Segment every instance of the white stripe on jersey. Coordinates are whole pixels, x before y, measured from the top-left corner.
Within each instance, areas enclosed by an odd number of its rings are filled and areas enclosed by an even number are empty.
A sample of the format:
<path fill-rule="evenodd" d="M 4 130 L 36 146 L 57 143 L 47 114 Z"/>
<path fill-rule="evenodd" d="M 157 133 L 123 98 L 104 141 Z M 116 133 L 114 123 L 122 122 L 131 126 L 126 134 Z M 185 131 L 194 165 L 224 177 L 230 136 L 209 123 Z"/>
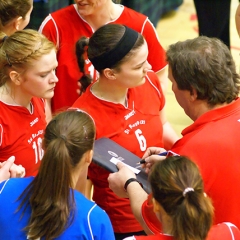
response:
<path fill-rule="evenodd" d="M 0 195 L 4 189 L 6 185 L 9 180 L 10 179 L 6 180 L 6 181 L 0 190 Z"/>
<path fill-rule="evenodd" d="M 42 23 L 39 28 L 39 32 L 42 33 L 44 27 L 48 21 L 52 20 L 54 24 L 56 32 L 56 36 L 57 34 L 56 39 L 57 39 L 56 46 L 58 50 L 60 45 L 59 41 L 60 43 L 59 37 L 59 33 L 57 25 L 54 19 L 53 19 L 51 14 L 49 14 Z"/>
<path fill-rule="evenodd" d="M 159 90 L 153 83 L 150 79 L 148 75 L 146 75 L 146 77 L 149 82 L 154 88 L 158 93 L 158 94 L 161 98 L 161 94 Z M 148 70 L 152 72 L 154 71 L 150 70 Z"/>
<path fill-rule="evenodd" d="M 235 240 L 234 234 L 232 230 L 232 226 L 233 227 L 237 228 L 235 225 L 229 222 L 224 222 L 223 224 L 227 225 L 227 227 L 228 227 L 232 237 L 232 240 Z"/>
<path fill-rule="evenodd" d="M 87 219 L 88 221 L 89 230 L 92 238 L 92 240 L 94 240 L 94 235 L 93 237 L 92 229 L 90 221 L 90 215 L 92 211 L 97 205 L 95 204 L 90 210 L 88 213 Z"/>
<path fill-rule="evenodd" d="M 2 145 L 3 131 L 3 127 L 1 123 L 0 125 L 0 146 Z"/>

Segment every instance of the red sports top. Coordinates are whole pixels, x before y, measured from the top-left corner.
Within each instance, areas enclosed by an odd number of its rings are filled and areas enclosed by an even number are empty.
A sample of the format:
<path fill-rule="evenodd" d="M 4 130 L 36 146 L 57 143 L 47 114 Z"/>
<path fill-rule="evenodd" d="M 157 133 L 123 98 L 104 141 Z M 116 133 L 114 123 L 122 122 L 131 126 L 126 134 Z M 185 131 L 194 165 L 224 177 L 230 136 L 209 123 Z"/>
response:
<path fill-rule="evenodd" d="M 234 225 L 230 223 L 226 222 L 228 223 L 223 223 L 216 225 L 213 226 L 210 230 L 206 239 L 207 240 L 240 240 L 240 232 L 238 228 Z M 137 236 L 125 238 L 124 240 L 172 240 L 176 239 L 169 235 L 159 233 L 155 235 L 143 236 Z"/>
<path fill-rule="evenodd" d="M 76 101 L 79 96 L 76 92 L 78 88 L 77 82 L 82 75 L 79 70 L 75 53 L 75 44 L 82 36 L 91 37 L 94 31 L 90 25 L 84 20 L 81 17 L 78 13 L 76 5 L 72 5 L 61 9 L 49 15 L 43 22 L 39 30 L 58 46 L 58 51 L 57 57 L 58 65 L 56 72 L 59 82 L 55 88 L 55 93 L 52 99 L 52 110 L 55 111 L 59 109 L 70 107 Z M 106 23 L 114 23 L 123 24 L 134 29 L 143 35 L 147 41 L 149 50 L 148 61 L 152 66 L 153 71 L 157 72 L 163 69 L 167 64 L 165 61 L 165 52 L 161 45 L 160 45 L 156 31 L 152 24 L 147 17 L 133 10 L 123 6 L 123 11 L 119 17 L 113 21 Z M 87 63 L 86 70 L 96 79 L 96 73 L 90 61 L 86 61 Z"/>
<path fill-rule="evenodd" d="M 0 161 L 2 162 L 7 160 L 11 156 L 15 156 L 15 164 L 19 165 L 20 163 L 26 170 L 26 176 L 34 176 L 37 174 L 41 159 L 43 155 L 42 144 L 43 132 L 46 127 L 45 112 L 44 103 L 42 99 L 37 98 L 33 97 L 31 101 L 32 105 L 32 113 L 28 112 L 30 111 L 24 107 L 20 106 L 16 106 L 10 105 L 0 101 Z"/>
<path fill-rule="evenodd" d="M 163 147 L 162 136 L 163 127 L 159 116 L 159 112 L 164 107 L 165 101 L 158 78 L 157 78 L 156 74 L 150 71 L 144 84 L 138 87 L 134 88 L 128 90 L 128 105 L 126 108 L 121 104 L 117 104 L 100 99 L 91 93 L 91 86 L 87 88 L 86 92 L 73 104 L 73 107 L 82 109 L 90 114 L 94 119 L 96 126 L 96 139 L 104 136 L 109 138 L 116 142 L 141 158 L 147 147 L 154 146 Z M 130 206 L 129 199 L 125 199 L 119 198 L 109 189 L 107 180 L 109 172 L 98 166 L 92 163 L 89 169 L 89 177 L 92 181 L 94 185 L 93 200 L 107 212 L 113 225 L 114 231 L 119 233 L 140 231 L 142 228 L 133 216 Z"/>
<path fill-rule="evenodd" d="M 226 106 L 212 110 L 204 114 L 200 117 L 191 125 L 182 131 L 183 137 L 175 143 L 171 150 L 181 155 L 187 156 L 195 162 L 199 167 L 204 183 L 205 191 L 212 200 L 215 210 L 215 214 L 214 223 L 217 224 L 223 222 L 231 222 L 240 228 L 240 192 L 237 187 L 240 186 L 240 150 L 239 146 L 240 138 L 240 97 L 236 101 Z M 155 225 L 157 221 L 152 213 L 151 209 L 152 205 L 149 201 L 145 201 L 142 207 L 142 214 L 146 223 L 150 221 L 147 219 L 152 219 L 152 223 L 150 227 Z M 157 232 L 156 229 L 152 232 Z"/>

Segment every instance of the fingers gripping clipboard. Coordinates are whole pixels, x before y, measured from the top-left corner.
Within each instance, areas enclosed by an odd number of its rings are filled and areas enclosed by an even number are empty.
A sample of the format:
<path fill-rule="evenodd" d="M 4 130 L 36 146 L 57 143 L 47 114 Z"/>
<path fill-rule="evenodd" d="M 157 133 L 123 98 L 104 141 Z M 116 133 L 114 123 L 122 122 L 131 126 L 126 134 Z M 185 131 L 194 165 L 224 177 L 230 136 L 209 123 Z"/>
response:
<path fill-rule="evenodd" d="M 150 193 L 150 185 L 148 182 L 148 176 L 145 172 L 141 167 L 141 165 L 137 165 L 138 162 L 140 162 L 141 158 L 140 158 L 121 146 L 115 142 L 108 138 L 103 137 L 95 141 L 94 148 L 93 162 L 98 165 L 102 167 L 112 173 L 113 172 L 117 172 L 118 170 L 116 165 L 114 164 L 118 161 L 122 161 L 125 164 L 133 168 L 132 170 L 135 172 L 137 178 L 143 185 L 144 190 L 148 193 Z"/>

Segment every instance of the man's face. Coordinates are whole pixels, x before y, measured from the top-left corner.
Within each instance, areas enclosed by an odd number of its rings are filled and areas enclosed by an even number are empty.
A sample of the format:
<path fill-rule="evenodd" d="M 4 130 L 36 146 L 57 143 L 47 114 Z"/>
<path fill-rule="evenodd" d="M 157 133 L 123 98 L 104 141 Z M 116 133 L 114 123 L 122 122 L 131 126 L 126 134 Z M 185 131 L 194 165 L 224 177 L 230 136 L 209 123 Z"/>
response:
<path fill-rule="evenodd" d="M 191 100 L 191 95 L 189 91 L 187 90 L 180 90 L 178 87 L 177 83 L 174 78 L 172 74 L 172 71 L 170 66 L 169 65 L 168 73 L 168 77 L 170 80 L 172 84 L 172 90 L 178 103 L 183 109 L 187 115 L 191 118 L 191 105 L 192 107 Z"/>

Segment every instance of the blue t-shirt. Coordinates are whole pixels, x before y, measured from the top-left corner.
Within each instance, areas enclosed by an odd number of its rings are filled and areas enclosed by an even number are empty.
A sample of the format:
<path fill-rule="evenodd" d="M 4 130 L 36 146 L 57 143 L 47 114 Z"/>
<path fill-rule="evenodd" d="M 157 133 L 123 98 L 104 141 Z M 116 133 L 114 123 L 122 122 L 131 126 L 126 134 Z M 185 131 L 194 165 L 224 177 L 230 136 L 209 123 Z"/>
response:
<path fill-rule="evenodd" d="M 90 239 L 99 240 L 115 240 L 114 236 L 113 229 L 108 216 L 102 209 L 93 202 L 84 197 L 82 194 L 74 190 L 75 201 L 76 203 L 76 208 L 75 217 L 73 223 L 56 239 L 61 240 L 67 240 L 82 239 L 86 240 Z M 29 206 L 26 210 L 24 214 L 22 220 L 20 217 L 22 212 L 22 208 L 20 211 L 16 212 L 19 205 L 20 201 L 16 201 L 17 199 L 24 190 L 32 181 L 33 177 L 27 178 L 13 178 L 1 183 L 0 184 L 0 239 L 16 240 L 27 239 L 27 233 L 23 229 L 27 226 L 31 213 L 31 207 Z"/>

